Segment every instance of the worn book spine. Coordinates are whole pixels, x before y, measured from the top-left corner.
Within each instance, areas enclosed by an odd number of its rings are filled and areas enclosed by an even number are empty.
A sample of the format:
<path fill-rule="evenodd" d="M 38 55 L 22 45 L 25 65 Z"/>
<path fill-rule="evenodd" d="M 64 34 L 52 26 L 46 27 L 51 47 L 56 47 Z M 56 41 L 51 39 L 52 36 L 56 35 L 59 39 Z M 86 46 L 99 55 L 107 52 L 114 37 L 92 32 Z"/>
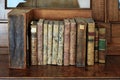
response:
<path fill-rule="evenodd" d="M 76 23 L 74 19 L 70 19 L 70 26 L 71 24 L 70 30 L 71 28 L 70 35 L 70 65 L 75 65 L 75 61 L 76 47 Z"/>
<path fill-rule="evenodd" d="M 98 34 L 99 34 L 98 27 L 96 27 L 95 30 L 95 49 L 94 47 L 95 51 L 95 55 L 94 53 L 95 57 L 94 55 L 95 59 L 94 58 L 95 62 L 99 62 L 99 56 L 98 45 L 99 40 L 98 42 L 99 39 Z"/>
<path fill-rule="evenodd" d="M 52 34 L 53 30 L 52 31 L 53 27 L 53 21 L 49 21 L 48 28 L 48 64 L 52 64 L 52 36 L 53 38 Z"/>
<path fill-rule="evenodd" d="M 44 22 L 44 26 L 43 31 L 44 29 L 43 40 L 43 65 L 47 65 L 47 64 L 48 56 L 47 58 L 48 54 L 47 52 L 48 46 L 48 22 L 50 21 L 46 20 Z"/>
<path fill-rule="evenodd" d="M 38 44 L 37 45 L 38 59 L 38 65 L 43 65 L 43 23 L 44 25 L 43 21 L 45 21 L 43 19 L 39 19 L 38 23 L 37 24 L 37 40 Z"/>
<path fill-rule="evenodd" d="M 57 65 L 63 65 L 63 54 L 64 44 L 63 46 L 64 40 L 64 22 L 63 21 L 59 21 L 59 29 L 58 33 L 59 31 L 58 36 L 59 43 L 58 46 L 58 52 Z"/>
<path fill-rule="evenodd" d="M 89 19 L 86 19 L 87 24 L 88 22 L 88 41 L 87 45 L 88 43 L 87 48 L 88 48 L 87 51 L 87 65 L 94 65 L 94 46 L 95 32 L 95 23 L 92 18 L 87 18 Z"/>
<path fill-rule="evenodd" d="M 99 28 L 99 63 L 105 63 L 105 59 L 106 51 L 106 28 Z"/>
<path fill-rule="evenodd" d="M 64 66 L 68 66 L 69 65 L 70 57 L 70 24 L 69 19 L 64 19 L 65 30 L 64 37 Z"/>
<path fill-rule="evenodd" d="M 85 67 L 86 65 L 86 35 L 87 25 L 83 18 L 78 18 L 76 19 L 77 25 L 77 46 L 76 59 L 76 66 L 79 67 Z"/>
<path fill-rule="evenodd" d="M 58 49 L 58 32 L 59 22 L 58 21 L 54 21 L 53 30 L 53 42 L 52 55 L 52 63 L 53 65 L 57 65 L 57 61 Z"/>
<path fill-rule="evenodd" d="M 31 65 L 37 65 L 38 62 L 37 57 L 37 22 L 36 21 L 32 21 L 31 24 Z"/>

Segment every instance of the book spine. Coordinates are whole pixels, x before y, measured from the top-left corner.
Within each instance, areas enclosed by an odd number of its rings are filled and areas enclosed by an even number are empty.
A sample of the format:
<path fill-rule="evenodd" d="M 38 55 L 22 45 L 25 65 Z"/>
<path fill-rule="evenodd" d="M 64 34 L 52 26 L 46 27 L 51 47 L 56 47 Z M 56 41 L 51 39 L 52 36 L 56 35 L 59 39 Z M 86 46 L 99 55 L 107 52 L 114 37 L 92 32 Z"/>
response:
<path fill-rule="evenodd" d="M 63 65 L 63 46 L 64 48 L 63 44 L 64 40 L 63 42 L 64 38 L 64 25 L 63 21 L 60 22 L 59 31 L 58 38 L 59 38 L 58 51 L 57 66 L 58 65 Z"/>
<path fill-rule="evenodd" d="M 47 59 L 48 52 L 47 54 L 48 44 L 48 22 L 49 21 L 45 20 L 44 25 L 44 31 L 43 40 L 44 38 L 43 45 L 44 43 L 43 48 L 43 65 L 46 65 L 47 63 L 48 57 Z"/>
<path fill-rule="evenodd" d="M 98 39 L 99 41 L 98 33 L 99 35 L 98 31 L 99 33 L 98 28 L 97 26 L 95 29 L 95 55 L 94 53 L 95 56 L 95 60 L 94 58 L 95 62 L 99 62 L 99 58 L 98 55 L 99 57 L 98 48 L 98 41 L 99 43 Z"/>
<path fill-rule="evenodd" d="M 80 24 L 77 26 L 77 49 L 76 62 L 76 66 L 79 67 L 85 67 L 86 65 L 86 25 Z"/>
<path fill-rule="evenodd" d="M 64 40 L 64 65 L 67 66 L 69 65 L 70 53 L 70 24 L 68 19 L 65 19 L 64 22 L 65 27 Z"/>
<path fill-rule="evenodd" d="M 106 28 L 99 28 L 99 63 L 105 63 L 105 59 L 106 47 Z"/>
<path fill-rule="evenodd" d="M 58 21 L 54 21 L 53 30 L 53 45 L 52 52 L 53 50 L 52 55 L 52 64 L 55 65 L 57 64 L 57 60 L 58 50 L 58 25 L 59 27 Z"/>
<path fill-rule="evenodd" d="M 31 65 L 37 65 L 37 34 L 36 30 L 37 26 L 36 28 L 37 25 L 31 25 Z"/>
<path fill-rule="evenodd" d="M 94 65 L 94 40 L 95 36 L 94 38 L 95 34 L 95 24 L 93 23 L 88 23 L 88 44 L 87 48 L 88 46 L 87 55 L 87 65 Z"/>
<path fill-rule="evenodd" d="M 38 65 L 43 65 L 43 19 L 40 19 L 37 25 L 38 26 L 37 29 L 37 37 L 38 45 L 37 43 L 38 48 L 37 46 L 38 50 L 37 48 L 38 54 Z"/>
<path fill-rule="evenodd" d="M 53 23 L 51 20 L 48 25 L 48 64 L 52 64 L 52 35 Z"/>
<path fill-rule="evenodd" d="M 71 20 L 70 21 L 71 26 L 70 37 L 70 65 L 75 65 L 75 60 L 76 46 L 76 38 L 77 40 L 76 35 L 76 24 L 74 19 L 73 19 Z"/>

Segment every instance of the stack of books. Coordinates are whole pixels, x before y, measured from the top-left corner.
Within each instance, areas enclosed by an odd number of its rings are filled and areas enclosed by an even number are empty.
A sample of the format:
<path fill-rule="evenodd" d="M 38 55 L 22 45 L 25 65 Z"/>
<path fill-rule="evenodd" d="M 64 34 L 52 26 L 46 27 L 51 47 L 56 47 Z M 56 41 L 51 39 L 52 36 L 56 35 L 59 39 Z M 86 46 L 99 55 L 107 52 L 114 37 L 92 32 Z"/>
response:
<path fill-rule="evenodd" d="M 91 18 L 71 18 L 73 19 L 55 20 L 40 19 L 37 21 L 31 21 L 30 29 L 31 31 L 30 35 L 29 40 L 31 44 L 30 49 L 31 54 L 30 52 L 31 60 L 31 65 L 63 65 L 65 66 L 74 65 L 78 67 L 84 67 L 88 65 L 94 65 L 95 62 L 105 63 L 106 39 L 105 35 L 106 30 L 107 29 L 103 28 L 98 29 L 95 25 L 95 23 L 93 19 Z"/>

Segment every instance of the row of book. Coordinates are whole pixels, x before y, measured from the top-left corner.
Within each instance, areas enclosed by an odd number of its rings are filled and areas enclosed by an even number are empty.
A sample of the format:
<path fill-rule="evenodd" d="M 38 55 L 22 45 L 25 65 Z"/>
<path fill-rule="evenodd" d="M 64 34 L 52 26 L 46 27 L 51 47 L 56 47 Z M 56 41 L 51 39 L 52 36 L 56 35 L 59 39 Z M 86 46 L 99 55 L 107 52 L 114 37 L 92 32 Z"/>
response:
<path fill-rule="evenodd" d="M 106 39 L 105 40 L 106 29 L 104 28 L 97 28 L 93 19 L 91 18 L 76 18 L 72 19 L 65 19 L 60 21 L 58 20 L 53 20 L 39 19 L 39 21 L 32 21 L 30 26 L 31 30 L 31 35 L 30 39 L 31 45 L 31 65 L 45 65 L 49 64 L 54 65 L 62 65 L 66 66 L 71 65 L 75 65 L 78 67 L 84 67 L 87 65 L 94 65 L 95 62 L 105 63 Z"/>

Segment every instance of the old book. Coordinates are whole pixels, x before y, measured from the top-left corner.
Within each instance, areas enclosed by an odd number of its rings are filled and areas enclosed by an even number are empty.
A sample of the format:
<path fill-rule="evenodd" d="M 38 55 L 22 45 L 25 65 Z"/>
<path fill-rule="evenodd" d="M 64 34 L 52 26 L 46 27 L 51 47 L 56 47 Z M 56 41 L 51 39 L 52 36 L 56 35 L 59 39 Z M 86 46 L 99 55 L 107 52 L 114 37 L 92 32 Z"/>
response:
<path fill-rule="evenodd" d="M 95 52 L 94 57 L 95 57 L 94 61 L 95 60 L 94 62 L 99 62 L 99 56 L 98 58 L 99 54 L 98 49 L 98 44 L 99 40 L 98 42 L 99 36 L 98 38 L 99 31 L 97 26 L 96 25 L 95 32 L 95 49 L 94 47 Z"/>
<path fill-rule="evenodd" d="M 38 59 L 38 65 L 43 65 L 43 26 L 44 22 L 43 24 L 44 20 L 45 19 L 39 19 L 38 23 L 37 24 L 37 40 L 38 44 L 37 45 Z"/>
<path fill-rule="evenodd" d="M 95 23 L 93 19 L 92 18 L 88 18 L 84 20 L 87 22 L 88 26 L 88 31 L 87 36 L 88 34 L 87 47 L 87 65 L 94 65 L 94 46 L 95 32 Z"/>
<path fill-rule="evenodd" d="M 76 23 L 74 19 L 70 19 L 70 26 L 71 24 L 70 30 L 71 28 L 70 35 L 70 65 L 75 65 L 75 61 L 76 47 Z"/>
<path fill-rule="evenodd" d="M 69 19 L 64 19 L 64 23 L 65 27 L 64 30 L 65 28 L 64 37 L 64 65 L 67 66 L 69 65 L 70 57 L 70 24 Z"/>
<path fill-rule="evenodd" d="M 31 24 L 30 28 L 31 26 L 31 65 L 37 65 L 38 62 L 37 57 L 37 22 L 36 21 L 32 21 Z"/>
<path fill-rule="evenodd" d="M 58 36 L 59 43 L 58 46 L 58 54 L 57 61 L 57 65 L 63 65 L 63 54 L 64 44 L 63 46 L 64 40 L 64 22 L 63 21 L 59 21 L 59 26 L 58 33 L 59 31 Z"/>
<path fill-rule="evenodd" d="M 99 63 L 105 63 L 105 59 L 106 51 L 106 28 L 99 28 Z"/>
<path fill-rule="evenodd" d="M 50 20 L 48 26 L 48 64 L 52 64 L 52 41 L 53 35 L 52 37 L 53 27 L 53 21 Z"/>
<path fill-rule="evenodd" d="M 47 64 L 48 56 L 47 58 L 48 54 L 47 51 L 48 53 L 48 22 L 50 21 L 46 20 L 44 21 L 44 25 L 43 32 L 44 30 L 43 34 L 44 32 L 43 37 L 43 65 L 46 65 Z"/>
<path fill-rule="evenodd" d="M 57 65 L 57 61 L 58 49 L 58 32 L 59 22 L 58 21 L 54 21 L 53 30 L 53 41 L 52 54 L 52 63 L 53 65 Z"/>
<path fill-rule="evenodd" d="M 77 26 L 77 46 L 76 59 L 76 66 L 79 67 L 85 67 L 86 65 L 86 48 L 87 50 L 86 38 L 87 24 L 84 20 L 84 18 L 76 18 Z"/>

